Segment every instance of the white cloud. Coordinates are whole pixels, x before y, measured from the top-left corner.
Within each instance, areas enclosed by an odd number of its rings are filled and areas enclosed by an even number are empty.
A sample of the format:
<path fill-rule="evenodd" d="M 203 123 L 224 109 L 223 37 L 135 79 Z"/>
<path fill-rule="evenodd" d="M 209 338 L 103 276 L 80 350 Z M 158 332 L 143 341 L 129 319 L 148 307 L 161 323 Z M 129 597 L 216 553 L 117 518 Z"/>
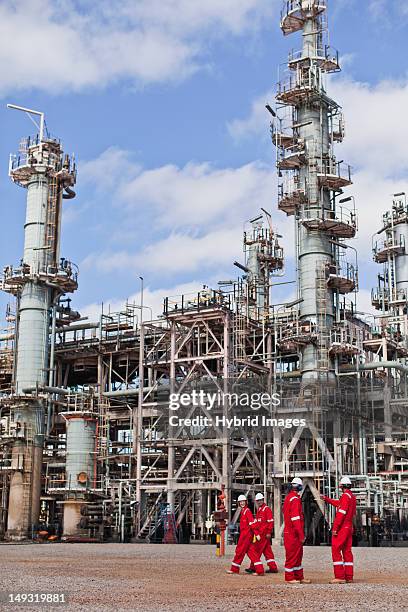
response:
<path fill-rule="evenodd" d="M 249 28 L 249 16 L 253 24 L 260 19 L 272 13 L 272 3 L 267 0 L 208 0 L 204 2 L 191 0 L 147 0 L 136 2 L 125 2 L 123 8 L 118 10 L 125 17 L 133 20 L 140 20 L 144 23 L 151 26 L 161 26 L 179 35 L 188 32 L 194 32 L 206 28 L 211 28 L 214 24 L 218 24 L 225 29 L 237 34 Z"/>
<path fill-rule="evenodd" d="M 361 288 L 358 293 L 357 298 L 357 311 L 360 317 L 361 318 L 371 324 L 373 323 L 372 315 L 378 314 L 378 310 L 377 312 L 372 305 L 371 300 L 371 290 L 367 289 Z"/>
<path fill-rule="evenodd" d="M 242 238 L 242 226 L 236 226 L 232 228 L 225 228 L 211 232 L 199 237 L 187 234 L 173 233 L 162 240 L 153 242 L 138 252 L 130 253 L 125 251 L 104 253 L 88 256 L 82 264 L 85 269 L 89 267 L 105 272 L 129 270 L 143 270 L 143 273 L 152 272 L 159 272 L 165 275 L 181 272 L 186 273 L 207 270 L 231 265 L 233 259 L 238 257 L 240 253 L 240 242 Z"/>
<path fill-rule="evenodd" d="M 405 119 L 406 109 L 408 105 L 408 80 L 394 81 L 383 81 L 374 86 L 344 79 L 333 81 L 330 85 L 330 95 L 340 103 L 344 109 L 346 122 L 346 138 L 344 142 L 339 148 L 342 157 L 346 156 L 354 166 L 365 169 L 369 168 L 381 176 L 390 176 L 408 170 L 408 159 L 406 152 L 408 137 L 408 125 Z"/>
<path fill-rule="evenodd" d="M 85 181 L 94 186 L 107 175 L 108 191 L 104 197 L 106 207 L 111 206 L 116 217 L 109 241 L 101 252 L 91 254 L 81 263 L 81 268 L 94 268 L 102 272 L 118 271 L 127 269 L 172 274 L 194 272 L 201 269 L 208 272 L 230 267 L 234 259 L 242 259 L 242 235 L 244 222 L 260 213 L 260 208 L 271 209 L 276 191 L 276 179 L 273 168 L 259 162 L 250 163 L 237 168 L 216 168 L 210 164 L 190 162 L 183 167 L 168 165 L 146 171 L 132 162 L 128 153 L 112 147 L 95 160 L 85 163 Z M 281 215 L 277 228 L 291 238 L 292 232 L 283 232 L 283 226 L 288 223 Z M 128 241 L 133 246 L 128 249 L 123 247 Z M 150 232 L 145 235 L 142 226 Z M 116 214 L 115 209 L 120 209 L 120 215 Z M 126 172 L 119 171 L 124 167 Z"/>
<path fill-rule="evenodd" d="M 162 227 L 180 228 L 193 225 L 202 228 L 213 222 L 220 225 L 227 220 L 243 221 L 262 207 L 269 208 L 272 196 L 276 190 L 273 169 L 259 162 L 252 163 L 236 168 L 226 168 L 218 169 L 207 163 L 197 163 L 191 162 L 180 168 L 174 165 L 168 165 L 158 168 L 141 172 L 137 177 L 123 184 L 119 190 L 119 195 L 127 204 L 128 212 L 133 215 L 143 207 L 153 209 L 158 213 L 157 224 Z"/>
<path fill-rule="evenodd" d="M 93 160 L 81 162 L 79 174 L 79 180 L 86 184 L 92 184 L 93 187 L 101 190 L 114 189 L 125 180 L 137 174 L 141 171 L 141 167 L 132 161 L 130 152 L 115 146 L 112 146 L 107 149 L 97 158 Z"/>
<path fill-rule="evenodd" d="M 370 0 L 369 7 L 369 9 L 373 17 L 377 19 L 380 17 L 383 17 L 386 11 L 387 5 L 386 0 Z"/>
<path fill-rule="evenodd" d="M 205 57 L 209 40 L 218 37 L 240 35 L 256 28 L 271 9 L 268 0 L 207 0 L 203 2 L 196 0 L 127 0 L 117 3 L 106 0 L 91 3 L 87 0 L 22 0 L 0 3 L 0 60 L 2 68 L 0 95 L 32 89 L 40 89 L 54 94 L 91 88 L 101 88 L 115 81 L 126 80 L 136 84 L 144 84 L 184 79 L 208 61 Z"/>
<path fill-rule="evenodd" d="M 247 117 L 242 119 L 235 119 L 228 123 L 227 127 L 230 134 L 236 141 L 251 137 L 265 135 L 268 133 L 268 128 L 271 118 L 265 107 L 265 104 L 273 102 L 276 94 L 273 90 L 269 90 L 268 92 L 258 97 L 252 102 L 250 111 Z"/>

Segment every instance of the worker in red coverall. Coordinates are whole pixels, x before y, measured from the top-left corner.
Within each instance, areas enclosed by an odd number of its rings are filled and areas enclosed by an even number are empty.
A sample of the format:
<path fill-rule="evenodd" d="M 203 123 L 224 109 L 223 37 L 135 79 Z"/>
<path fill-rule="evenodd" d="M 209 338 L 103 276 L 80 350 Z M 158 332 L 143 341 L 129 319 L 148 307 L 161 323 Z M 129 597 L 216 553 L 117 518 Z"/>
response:
<path fill-rule="evenodd" d="M 303 553 L 303 545 L 305 540 L 304 529 L 304 518 L 300 493 L 303 487 L 303 483 L 300 478 L 296 477 L 291 482 L 291 489 L 285 499 L 283 507 L 284 523 L 284 543 L 286 556 L 285 563 L 285 581 L 291 584 L 308 584 L 312 581 L 304 578 L 302 563 Z"/>
<path fill-rule="evenodd" d="M 264 575 L 264 569 L 263 564 L 260 560 L 259 554 L 253 542 L 253 538 L 258 542 L 261 538 L 258 528 L 258 524 L 247 504 L 247 498 L 243 495 L 238 496 L 238 502 L 241 509 L 240 520 L 240 533 L 238 543 L 236 549 L 234 558 L 231 565 L 231 569 L 226 572 L 229 574 L 238 574 L 243 560 L 247 554 L 255 569 L 255 575 L 260 576 Z"/>
<path fill-rule="evenodd" d="M 335 578 L 330 582 L 333 584 L 339 584 L 353 582 L 354 569 L 354 565 L 352 549 L 353 523 L 353 519 L 356 513 L 356 498 L 350 489 L 352 484 L 349 477 L 345 476 L 340 479 L 340 486 L 342 494 L 339 500 L 332 499 L 324 495 L 321 496 L 324 501 L 334 506 L 337 510 L 332 528 L 332 555 L 334 574 Z"/>
<path fill-rule="evenodd" d="M 272 511 L 266 504 L 262 493 L 257 493 L 255 497 L 255 504 L 257 509 L 256 518 L 258 524 L 259 534 L 261 537 L 260 541 L 255 542 L 255 546 L 258 552 L 260 557 L 264 556 L 268 567 L 267 573 L 277 573 L 278 571 L 271 544 L 274 521 Z M 255 568 L 252 563 L 249 569 L 244 570 L 248 573 L 255 573 Z"/>

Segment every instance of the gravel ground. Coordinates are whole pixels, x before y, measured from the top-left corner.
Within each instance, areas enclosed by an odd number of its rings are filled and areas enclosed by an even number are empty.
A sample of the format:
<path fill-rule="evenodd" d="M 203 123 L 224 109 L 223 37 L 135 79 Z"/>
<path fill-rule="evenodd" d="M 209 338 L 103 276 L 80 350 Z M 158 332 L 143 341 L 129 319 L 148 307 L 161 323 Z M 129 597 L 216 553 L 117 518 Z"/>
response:
<path fill-rule="evenodd" d="M 193 610 L 197 612 L 208 610 L 228 611 L 234 608 L 260 610 L 281 610 L 293 612 L 318 609 L 332 611 L 408 610 L 408 548 L 355 549 L 356 580 L 354 584 L 331 586 L 327 581 L 332 577 L 330 549 L 306 547 L 304 563 L 306 577 L 313 579 L 312 585 L 285 585 L 282 573 L 258 578 L 244 574 L 230 576 L 225 573 L 233 554 L 233 548 L 229 548 L 224 559 L 215 558 L 215 547 L 203 545 L 83 544 L 57 544 L 0 545 L 0 591 L 4 597 L 7 593 L 67 592 L 68 604 L 52 608 L 56 610 L 89 611 L 99 610 L 120 612 L 121 610 L 164 611 Z M 19 606 L 1 603 L 0 610 L 50 610 L 45 604 Z M 275 546 L 275 554 L 281 571 L 283 563 L 283 549 Z"/>

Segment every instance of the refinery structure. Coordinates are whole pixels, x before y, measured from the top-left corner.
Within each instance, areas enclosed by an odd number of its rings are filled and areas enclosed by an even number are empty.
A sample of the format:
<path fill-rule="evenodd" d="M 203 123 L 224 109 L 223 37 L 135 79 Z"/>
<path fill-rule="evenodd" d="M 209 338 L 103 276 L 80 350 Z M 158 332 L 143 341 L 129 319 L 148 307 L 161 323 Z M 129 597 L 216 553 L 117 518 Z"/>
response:
<path fill-rule="evenodd" d="M 293 35 L 299 45 L 280 75 L 275 104 L 270 106 L 272 138 L 276 151 L 279 191 L 274 211 L 256 210 L 243 236 L 245 260 L 235 262 L 242 275 L 194 294 L 165 298 L 161 317 L 153 319 L 147 304 L 126 304 L 120 312 L 102 311 L 98 321 L 85 320 L 72 306 L 70 294 L 79 287 L 76 266 L 60 255 L 61 213 L 64 200 L 75 197 L 76 168 L 59 141 L 48 134 L 42 113 L 21 108 L 39 117 L 39 135 L 22 141 L 18 155 L 10 157 L 9 178 L 26 192 L 26 220 L 21 263 L 3 268 L 2 289 L 11 296 L 4 329 L 0 337 L 0 539 L 21 540 L 47 534 L 75 541 L 165 541 L 208 540 L 213 529 L 219 493 L 224 490 L 231 533 L 235 522 L 238 495 L 264 491 L 275 513 L 275 538 L 281 533 L 281 506 L 287 481 L 298 475 L 305 481 L 305 513 L 308 544 L 320 543 L 328 537 L 327 521 L 318 491 L 334 496 L 340 475 L 350 475 L 358 501 L 358 526 L 364 539 L 365 528 L 376 514 L 396 540 L 406 530 L 408 518 L 408 211 L 405 194 L 395 194 L 373 240 L 373 259 L 379 264 L 378 285 L 371 294 L 377 314 L 369 318 L 358 312 L 358 255 L 351 242 L 358 230 L 350 167 L 335 156 L 346 133 L 341 106 L 328 95 L 326 75 L 340 70 L 338 53 L 328 45 L 326 0 L 289 0 L 282 3 L 281 28 L 285 36 Z M 210 389 L 219 392 L 269 389 L 282 399 L 266 408 L 268 418 L 297 420 L 294 428 L 201 425 L 210 415 L 205 401 L 184 407 L 191 424 L 170 419 L 170 395 Z M 297 295 L 290 303 L 276 304 L 273 286 L 293 280 L 284 274 L 284 255 L 274 223 L 285 213 L 294 223 Z M 222 416 L 234 416 L 234 406 L 223 404 Z"/>

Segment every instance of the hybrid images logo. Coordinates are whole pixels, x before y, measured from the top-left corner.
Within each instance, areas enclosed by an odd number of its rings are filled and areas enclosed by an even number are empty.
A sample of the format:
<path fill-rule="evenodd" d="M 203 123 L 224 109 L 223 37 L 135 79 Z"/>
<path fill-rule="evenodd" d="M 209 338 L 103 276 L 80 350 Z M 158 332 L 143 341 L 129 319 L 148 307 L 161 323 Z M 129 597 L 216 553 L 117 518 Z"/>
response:
<path fill-rule="evenodd" d="M 194 390 L 188 393 L 171 393 L 169 399 L 169 408 L 171 412 L 183 411 L 193 407 L 202 408 L 204 413 L 190 418 L 170 413 L 169 422 L 170 427 L 193 427 L 204 428 L 213 426 L 230 429 L 237 427 L 259 427 L 257 426 L 288 429 L 306 425 L 306 419 L 276 418 L 263 414 L 250 415 L 242 417 L 237 415 L 229 416 L 226 412 L 231 409 L 238 409 L 244 411 L 250 410 L 254 412 L 261 410 L 268 410 L 279 407 L 281 403 L 281 397 L 279 393 L 256 392 L 258 393 L 211 392 L 199 391 Z"/>

